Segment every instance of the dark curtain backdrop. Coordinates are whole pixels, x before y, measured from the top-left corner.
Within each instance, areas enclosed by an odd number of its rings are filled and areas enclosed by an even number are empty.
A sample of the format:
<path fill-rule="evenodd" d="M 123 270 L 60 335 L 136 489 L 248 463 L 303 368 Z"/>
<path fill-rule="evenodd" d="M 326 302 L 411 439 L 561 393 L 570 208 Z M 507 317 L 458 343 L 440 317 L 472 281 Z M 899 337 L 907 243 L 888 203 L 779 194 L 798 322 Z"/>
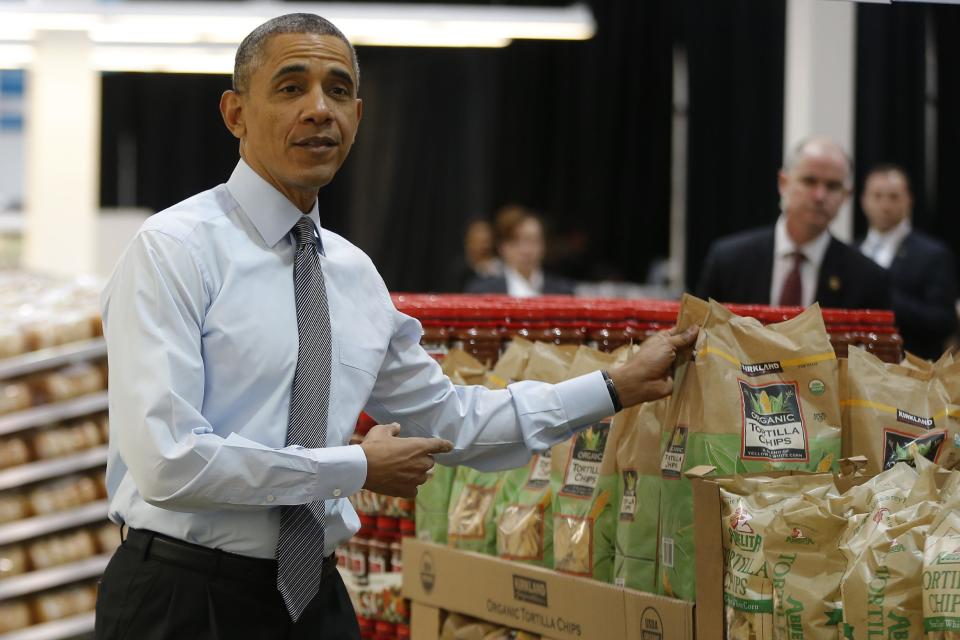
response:
<path fill-rule="evenodd" d="M 785 0 L 729 0 L 722 2 L 707 0 L 687 0 L 679 23 L 688 56 L 689 80 L 689 110 L 687 198 L 687 283 L 691 288 L 696 284 L 706 252 L 716 238 L 749 228 L 774 223 L 778 212 L 777 172 L 782 162 L 782 151 L 785 39 Z"/>
<path fill-rule="evenodd" d="M 855 192 L 854 203 L 855 237 L 865 236 L 867 225 L 858 199 L 870 167 L 878 163 L 892 162 L 902 165 L 908 172 L 913 183 L 915 206 L 915 221 L 918 227 L 925 228 L 935 213 L 926 206 L 926 194 L 923 187 L 929 169 L 925 163 L 925 28 L 927 7 L 915 5 L 859 5 L 857 11 L 855 118 Z"/>
<path fill-rule="evenodd" d="M 937 215 L 927 229 L 951 245 L 958 265 L 958 278 L 960 274 L 960 190 L 957 179 L 960 174 L 960 94 L 960 19 L 960 6 L 938 6 L 933 9 L 934 38 L 937 61 L 937 133 L 936 140 L 937 174 L 933 196 Z"/>
<path fill-rule="evenodd" d="M 462 229 L 471 217 L 489 215 L 501 204 L 516 202 L 542 211 L 556 239 L 553 266 L 573 277 L 611 276 L 643 281 L 651 258 L 665 254 L 668 241 L 672 30 L 668 3 L 592 2 L 598 28 L 595 39 L 585 42 L 516 42 L 503 50 L 360 48 L 364 117 L 353 152 L 336 180 L 320 194 L 321 217 L 326 227 L 342 233 L 370 254 L 393 290 L 438 290 L 448 281 L 446 272 L 462 250 Z M 101 198 L 103 206 L 136 205 L 158 210 L 225 180 L 237 159 L 237 146 L 221 123 L 216 103 L 230 80 L 224 76 L 112 74 L 103 77 L 103 104 Z"/>
<path fill-rule="evenodd" d="M 856 189 L 861 192 L 866 171 L 876 162 L 895 162 L 903 165 L 910 174 L 915 198 L 914 226 L 946 241 L 956 255 L 960 255 L 960 226 L 956 222 L 960 201 L 956 178 L 960 173 L 960 158 L 957 153 L 960 143 L 960 38 L 960 6 L 903 4 L 890 6 L 859 5 L 857 15 Z M 855 215 L 858 235 L 865 233 L 867 227 L 858 201 Z M 924 76 L 931 72 L 928 64 L 933 64 L 932 85 L 928 93 Z M 931 125 L 935 134 L 930 141 L 924 132 Z"/>

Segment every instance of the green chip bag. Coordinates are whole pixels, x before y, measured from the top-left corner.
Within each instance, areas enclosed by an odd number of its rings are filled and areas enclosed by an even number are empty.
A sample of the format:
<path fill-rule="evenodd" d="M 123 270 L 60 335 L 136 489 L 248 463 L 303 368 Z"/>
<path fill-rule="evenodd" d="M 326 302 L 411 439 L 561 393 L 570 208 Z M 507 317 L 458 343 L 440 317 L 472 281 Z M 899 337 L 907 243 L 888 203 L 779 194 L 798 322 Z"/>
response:
<path fill-rule="evenodd" d="M 443 465 L 437 463 L 433 469 L 432 475 L 424 484 L 419 487 L 415 503 L 416 530 L 418 539 L 446 545 L 447 537 L 448 509 L 456 468 Z"/>
<path fill-rule="evenodd" d="M 660 496 L 659 455 L 658 445 L 669 400 L 663 399 L 632 407 L 614 417 L 614 421 L 622 421 L 624 427 L 616 452 L 616 467 L 619 501 L 617 517 L 614 571 L 614 584 L 648 592 L 655 590 L 657 537 Z"/>
<path fill-rule="evenodd" d="M 515 495 L 498 510 L 497 531 L 497 554 L 503 558 L 521 561 L 546 567 L 553 567 L 553 542 L 552 493 L 550 484 L 551 462 L 551 450 L 540 453 L 535 453 L 528 466 L 522 469 L 522 476 Z"/>
<path fill-rule="evenodd" d="M 448 512 L 448 545 L 460 549 L 496 555 L 496 499 L 498 492 L 505 491 L 507 496 L 512 494 L 512 487 L 503 485 L 516 481 L 516 474 L 511 472 L 482 472 L 463 466 L 457 468 L 452 488 Z"/>

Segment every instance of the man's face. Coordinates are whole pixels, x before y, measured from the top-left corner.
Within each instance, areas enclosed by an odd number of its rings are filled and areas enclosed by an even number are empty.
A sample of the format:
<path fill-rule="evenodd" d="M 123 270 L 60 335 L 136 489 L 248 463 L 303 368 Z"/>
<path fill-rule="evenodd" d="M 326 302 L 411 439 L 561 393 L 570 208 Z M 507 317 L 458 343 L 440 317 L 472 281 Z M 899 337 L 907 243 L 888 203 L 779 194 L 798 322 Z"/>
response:
<path fill-rule="evenodd" d="M 362 102 L 357 98 L 351 53 L 347 45 L 337 37 L 303 33 L 274 35 L 269 39 L 243 93 L 226 92 L 221 102 L 221 110 L 228 127 L 241 142 L 241 155 L 252 168 L 303 210 L 311 208 L 317 191 L 330 182 L 346 158 L 353 143 L 362 113 Z"/>
<path fill-rule="evenodd" d="M 904 176 L 898 171 L 888 171 L 871 174 L 867 179 L 861 199 L 861 205 L 869 222 L 871 227 L 881 232 L 890 231 L 909 215 L 912 204 L 912 199 Z"/>
<path fill-rule="evenodd" d="M 838 149 L 826 145 L 814 143 L 806 148 L 792 169 L 779 173 L 779 188 L 783 210 L 788 224 L 802 230 L 806 236 L 811 238 L 826 230 L 849 194 L 846 184 L 848 177 L 847 161 Z"/>

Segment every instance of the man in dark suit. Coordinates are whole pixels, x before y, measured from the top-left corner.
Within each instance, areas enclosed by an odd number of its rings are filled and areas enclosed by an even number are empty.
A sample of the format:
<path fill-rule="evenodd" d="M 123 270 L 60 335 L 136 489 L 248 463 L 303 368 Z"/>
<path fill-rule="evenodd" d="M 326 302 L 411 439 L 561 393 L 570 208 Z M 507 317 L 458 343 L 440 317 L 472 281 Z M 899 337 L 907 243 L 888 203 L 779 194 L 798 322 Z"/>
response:
<path fill-rule="evenodd" d="M 834 238 L 827 229 L 850 193 L 851 165 L 846 152 L 834 141 L 824 138 L 811 138 L 798 145 L 788 156 L 778 176 L 782 212 L 774 226 L 747 231 L 715 241 L 709 250 L 696 291 L 697 295 L 716 299 L 722 302 L 803 306 L 818 302 L 824 307 L 890 309 L 889 275 L 884 270 L 852 248 Z"/>
<path fill-rule="evenodd" d="M 905 348 L 922 357 L 936 360 L 942 353 L 948 338 L 957 328 L 957 313 L 956 309 L 957 287 L 953 256 L 947 247 L 933 238 L 913 229 L 911 224 L 912 198 L 908 176 L 900 166 L 886 164 L 876 166 L 868 173 L 861 198 L 861 204 L 870 226 L 867 236 L 860 245 L 861 251 L 882 267 L 889 269 L 892 282 L 892 303 Z"/>

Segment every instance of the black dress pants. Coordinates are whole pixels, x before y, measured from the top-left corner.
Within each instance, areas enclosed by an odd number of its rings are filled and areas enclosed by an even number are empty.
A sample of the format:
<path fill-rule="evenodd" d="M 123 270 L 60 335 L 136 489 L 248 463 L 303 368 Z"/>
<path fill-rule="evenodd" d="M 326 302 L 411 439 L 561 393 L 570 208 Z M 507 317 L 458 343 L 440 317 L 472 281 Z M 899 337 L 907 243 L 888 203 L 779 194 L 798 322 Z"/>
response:
<path fill-rule="evenodd" d="M 353 607 L 338 571 L 334 570 L 324 577 L 318 593 L 296 623 L 292 622 L 276 587 L 275 561 L 244 558 L 164 538 L 164 544 L 132 544 L 128 537 L 111 558 L 100 583 L 96 609 L 95 639 L 100 640 L 303 640 L 359 640 L 359 629 Z M 213 560 L 186 562 L 177 554 L 163 554 L 163 547 L 176 551 L 177 544 L 213 554 Z"/>

